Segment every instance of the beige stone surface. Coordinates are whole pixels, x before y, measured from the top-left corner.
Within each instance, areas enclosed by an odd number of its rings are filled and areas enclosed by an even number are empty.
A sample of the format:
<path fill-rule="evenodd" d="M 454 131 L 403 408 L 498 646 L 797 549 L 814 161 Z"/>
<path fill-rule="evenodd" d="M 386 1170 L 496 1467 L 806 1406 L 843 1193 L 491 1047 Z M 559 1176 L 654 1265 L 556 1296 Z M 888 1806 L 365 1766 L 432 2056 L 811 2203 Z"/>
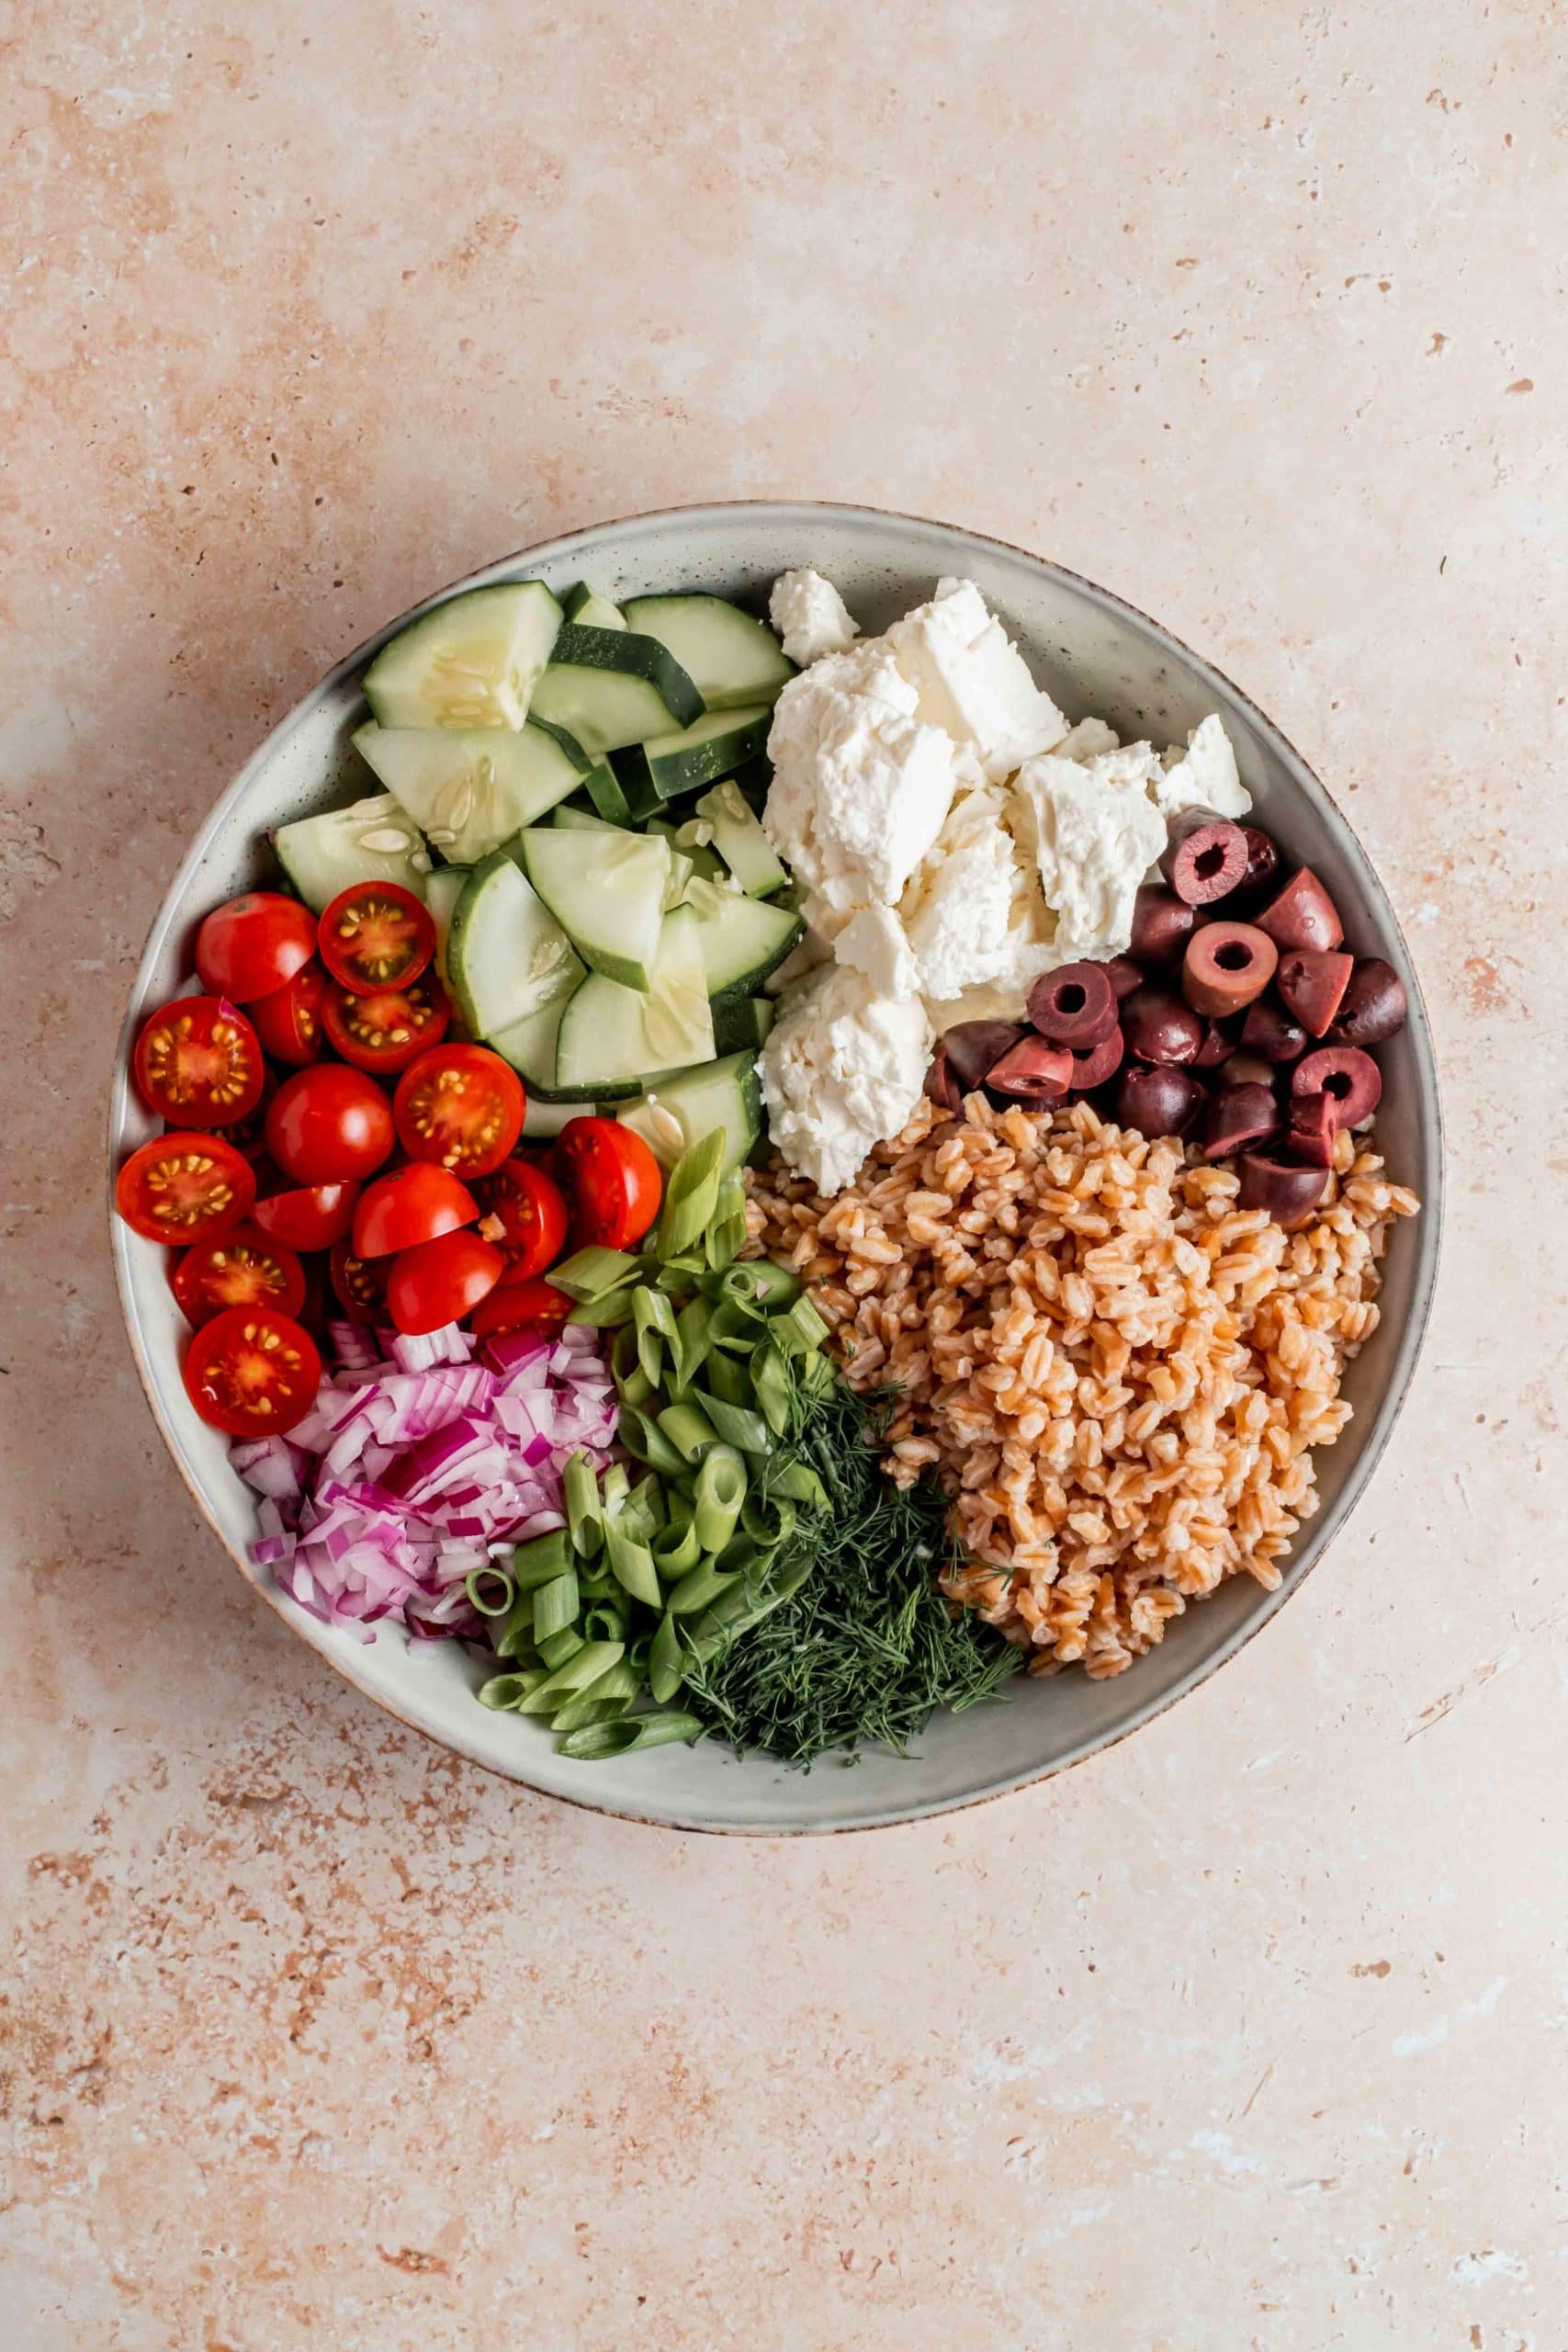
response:
<path fill-rule="evenodd" d="M 1332 2346 L 1558 2352 L 1568 2341 L 1568 1962 L 1564 1112 L 1564 243 L 1568 76 L 1560 7 L 946 0 L 339 2 L 22 0 L 6 17 L 0 761 L 3 1602 L 0 2343 L 6 2352 L 615 2352 L 737 2346 L 843 2352 L 1324 2352 Z M 818 494 L 931 513 L 1025 543 L 1122 591 L 1216 659 L 1277 718 L 1346 803 L 1406 917 L 1439 1035 L 1453 1163 L 1445 1278 L 1413 1405 L 1352 1531 L 1269 1634 L 1174 1713 L 1062 1781 L 939 1826 L 796 1846 L 681 1838 L 561 1810 L 468 1771 L 375 1713 L 253 1600 L 201 1526 L 163 1455 L 123 1344 L 105 1256 L 101 1130 L 116 1027 L 140 940 L 195 820 L 261 733 L 344 648 L 448 576 L 571 524 L 687 499 Z"/>

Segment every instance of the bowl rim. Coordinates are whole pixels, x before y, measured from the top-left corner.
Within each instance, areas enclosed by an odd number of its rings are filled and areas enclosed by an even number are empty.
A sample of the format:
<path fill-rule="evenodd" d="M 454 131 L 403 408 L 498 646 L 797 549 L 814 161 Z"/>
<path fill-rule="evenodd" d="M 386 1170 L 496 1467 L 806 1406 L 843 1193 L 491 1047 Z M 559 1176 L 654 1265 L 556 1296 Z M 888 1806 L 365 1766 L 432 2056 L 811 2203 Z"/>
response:
<path fill-rule="evenodd" d="M 1271 1623 L 1339 1537 L 1381 1462 L 1406 1402 L 1430 1322 L 1441 1255 L 1447 1144 L 1435 1047 L 1420 979 L 1392 899 L 1348 820 L 1317 774 L 1275 721 L 1224 672 L 1132 602 L 1085 576 L 1010 540 L 938 519 L 853 502 L 757 498 L 697 502 L 640 511 L 538 539 L 452 580 L 380 627 L 338 661 L 277 719 L 208 808 L 147 929 L 118 1034 L 107 1118 L 107 1214 L 118 1297 L 138 1377 L 164 1443 L 198 1512 L 247 1587 L 327 1665 L 381 1712 L 513 1789 L 590 1813 L 676 1833 L 761 1838 L 858 1835 L 968 1811 L 1040 1784 L 1127 1740 L 1212 1678 Z M 130 1088 L 130 1057 L 152 971 L 210 843 L 286 736 L 411 622 L 454 595 L 516 574 L 520 568 L 571 554 L 645 525 L 740 516 L 795 523 L 823 514 L 875 526 L 891 523 L 931 537 L 949 555 L 966 546 L 1014 557 L 1146 632 L 1200 679 L 1213 681 L 1286 754 L 1318 797 L 1320 815 L 1376 884 L 1404 961 L 1426 1173 L 1409 1309 L 1361 1452 L 1338 1492 L 1305 1534 L 1303 1555 L 1215 1648 L 1198 1658 L 1165 1690 L 1150 1696 L 1120 1727 L 1083 1737 L 1046 1764 L 1000 1775 L 962 1797 L 885 1807 L 850 1822 L 735 1823 L 638 1810 L 635 1803 L 558 1791 L 506 1769 L 412 1715 L 317 1637 L 321 1629 L 288 1607 L 270 1579 L 257 1579 L 225 1536 L 161 1399 L 159 1381 L 130 1289 L 129 1230 L 115 1212 L 115 1191 Z"/>

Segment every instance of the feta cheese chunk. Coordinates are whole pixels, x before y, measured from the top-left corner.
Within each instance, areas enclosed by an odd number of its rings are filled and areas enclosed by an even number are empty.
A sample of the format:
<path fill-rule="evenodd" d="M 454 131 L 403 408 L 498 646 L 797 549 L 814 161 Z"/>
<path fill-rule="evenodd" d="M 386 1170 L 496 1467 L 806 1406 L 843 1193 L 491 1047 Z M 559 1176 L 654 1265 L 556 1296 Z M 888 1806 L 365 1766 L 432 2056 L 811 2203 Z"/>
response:
<path fill-rule="evenodd" d="M 1146 745 L 1134 745 L 1082 762 L 1048 755 L 1026 762 L 1015 780 L 1015 794 L 1026 805 L 1043 896 L 1056 916 L 1055 961 L 1105 960 L 1126 950 L 1130 943 L 1135 891 L 1167 843 L 1166 821 L 1148 796 L 1151 770 L 1159 764 Z"/>
<path fill-rule="evenodd" d="M 1090 715 L 1077 722 L 1054 749 L 1056 756 L 1086 761 L 1120 748 L 1120 740 L 1112 729 L 1102 719 Z"/>
<path fill-rule="evenodd" d="M 897 912 L 890 907 L 877 905 L 864 907 L 852 915 L 833 942 L 835 960 L 862 973 L 880 996 L 899 999 L 916 996 L 921 989 L 920 973 Z"/>
<path fill-rule="evenodd" d="M 895 904 L 940 831 L 958 783 L 958 752 L 943 730 L 915 719 L 916 694 L 884 645 L 875 641 L 850 652 L 825 657 L 785 684 L 775 707 L 768 746 L 774 771 L 762 821 L 774 848 L 814 896 L 809 918 L 829 937 L 834 915 L 841 919 L 866 904 Z"/>
<path fill-rule="evenodd" d="M 892 626 L 886 636 L 902 672 L 919 691 L 918 717 L 974 748 L 988 778 L 1005 778 L 1027 758 L 1058 743 L 1068 731 L 1066 719 L 1048 695 L 1036 687 L 1023 661 L 999 621 L 988 614 L 979 589 L 968 581 L 942 580 L 936 598 Z"/>
<path fill-rule="evenodd" d="M 1189 808 L 1212 808 L 1218 817 L 1235 820 L 1244 816 L 1251 809 L 1251 798 L 1240 779 L 1234 749 L 1218 714 L 1210 714 L 1190 732 L 1186 748 L 1172 746 L 1165 752 L 1163 769 L 1151 780 L 1155 803 L 1168 821 Z"/>
<path fill-rule="evenodd" d="M 847 650 L 859 634 L 858 626 L 851 616 L 837 588 L 821 574 L 810 568 L 787 571 L 775 582 L 770 595 L 769 616 L 789 659 L 803 668 L 823 657 Z"/>
<path fill-rule="evenodd" d="M 1006 822 L 1004 795 L 994 786 L 983 785 L 957 798 L 936 842 L 909 885 L 900 906 L 906 933 L 919 967 L 920 992 L 941 1002 L 955 999 L 970 988 L 1008 976 L 1014 957 L 1014 903 L 1032 893 L 1045 911 L 1038 883 L 1021 862 Z"/>
<path fill-rule="evenodd" d="M 837 965 L 814 976 L 784 1001 L 760 1058 L 761 1080 L 773 1140 L 791 1167 L 807 1177 L 821 1193 L 833 1194 L 849 1182 L 873 1146 L 899 1133 L 920 1099 L 933 1035 L 919 1000 L 894 1001 L 879 996 L 863 972 Z"/>

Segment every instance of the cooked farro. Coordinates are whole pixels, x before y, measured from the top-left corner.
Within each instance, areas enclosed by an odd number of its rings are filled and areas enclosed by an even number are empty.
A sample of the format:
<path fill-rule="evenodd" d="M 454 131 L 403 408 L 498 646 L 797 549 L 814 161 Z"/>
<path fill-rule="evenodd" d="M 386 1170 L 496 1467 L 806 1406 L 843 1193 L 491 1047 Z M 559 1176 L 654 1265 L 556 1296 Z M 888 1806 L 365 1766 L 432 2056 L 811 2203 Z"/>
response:
<path fill-rule="evenodd" d="M 887 1436 L 887 1469 L 903 1485 L 932 1466 L 953 1498 L 949 1526 L 971 1557 L 948 1589 L 1035 1655 L 1032 1672 L 1080 1661 L 1093 1678 L 1116 1674 L 1161 1639 L 1167 1620 L 1240 1570 L 1271 1589 L 1297 1527 L 1318 1507 L 1311 1448 L 1333 1442 L 1351 1414 L 1338 1392 L 1343 1364 L 1375 1327 L 1379 1266 L 1391 1220 L 1417 1212 L 1416 1196 L 1388 1182 L 1369 1142 L 1340 1134 L 1331 1197 L 1303 1230 L 1288 1236 L 1262 1212 L 1236 1208 L 1237 1175 L 1178 1145 L 1108 1125 L 1085 1103 L 1054 1116 L 993 1110 L 976 1094 L 955 1118 L 923 1102 L 900 1136 L 874 1150 L 849 1188 L 827 1201 L 779 1163 L 751 1177 L 748 1216 L 754 1245 L 797 1266 L 832 1327 L 855 1386 L 898 1384 L 904 1393 Z"/>

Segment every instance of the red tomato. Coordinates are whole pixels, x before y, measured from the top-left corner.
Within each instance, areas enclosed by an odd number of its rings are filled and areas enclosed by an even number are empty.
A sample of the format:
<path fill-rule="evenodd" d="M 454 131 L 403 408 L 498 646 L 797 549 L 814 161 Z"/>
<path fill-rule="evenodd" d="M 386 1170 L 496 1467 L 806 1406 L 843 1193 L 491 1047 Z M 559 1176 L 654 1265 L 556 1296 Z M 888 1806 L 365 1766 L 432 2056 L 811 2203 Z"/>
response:
<path fill-rule="evenodd" d="M 173 1126 L 208 1128 L 243 1120 L 259 1101 L 265 1071 L 259 1042 L 251 1023 L 231 1005 L 209 995 L 176 1000 L 152 1015 L 140 1030 L 132 1065 L 137 1088 L 149 1106 Z"/>
<path fill-rule="evenodd" d="M 303 1184 L 338 1183 L 365 1179 L 388 1159 L 394 1143 L 392 1114 L 385 1091 L 367 1074 L 334 1063 L 301 1069 L 283 1082 L 269 1107 L 265 1129 L 268 1149 L 285 1173 Z"/>
<path fill-rule="evenodd" d="M 257 1102 L 243 1118 L 225 1125 L 223 1130 L 224 1140 L 231 1144 L 248 1160 L 254 1164 L 262 1159 L 265 1152 L 265 1114 L 278 1082 L 274 1071 L 267 1068 L 264 1073 L 263 1090 Z"/>
<path fill-rule="evenodd" d="M 502 1057 L 482 1046 L 450 1044 L 433 1047 L 419 1057 L 400 1079 L 393 1102 L 398 1138 L 411 1159 L 439 1163 L 467 1179 L 492 1173 L 508 1158 L 520 1135 L 525 1104 L 523 1085 Z"/>
<path fill-rule="evenodd" d="M 599 1245 L 618 1250 L 629 1249 L 651 1228 L 661 1206 L 662 1181 L 658 1162 L 649 1146 L 633 1130 L 613 1119 L 583 1115 L 569 1121 L 556 1140 L 555 1170 L 570 1203 L 573 1241 L 579 1246 Z"/>
<path fill-rule="evenodd" d="M 204 1239 L 182 1253 L 170 1279 L 175 1298 L 190 1324 L 197 1327 L 232 1307 L 264 1306 L 298 1317 L 305 1297 L 305 1281 L 300 1261 L 294 1251 L 269 1240 L 255 1228 L 243 1225 L 216 1238 Z"/>
<path fill-rule="evenodd" d="M 269 1238 L 299 1252 L 328 1249 L 350 1229 L 359 1192 L 357 1184 L 343 1182 L 276 1191 L 255 1200 L 251 1212 L 252 1222 Z"/>
<path fill-rule="evenodd" d="M 470 1313 L 470 1328 L 478 1338 L 526 1328 L 536 1329 L 548 1337 L 561 1331 L 574 1303 L 562 1292 L 546 1281 L 535 1278 L 520 1281 L 505 1281 L 491 1290 Z"/>
<path fill-rule="evenodd" d="M 327 980 L 320 964 L 313 960 L 301 967 L 285 985 L 251 1003 L 247 1013 L 266 1053 L 277 1061 L 302 1067 L 319 1060 L 322 1048 L 321 1006 Z"/>
<path fill-rule="evenodd" d="M 316 922 L 310 911 L 297 900 L 271 891 L 244 894 L 209 913 L 198 930 L 195 952 L 196 969 L 209 993 L 244 1004 L 281 989 L 315 954 Z"/>
<path fill-rule="evenodd" d="M 318 939 L 321 956 L 333 979 L 350 992 L 360 993 L 406 987 L 424 971 L 434 957 L 436 935 L 434 922 L 422 901 L 404 887 L 390 883 L 368 881 L 346 888 L 332 900 L 320 918 Z"/>
<path fill-rule="evenodd" d="M 565 1199 L 551 1177 L 537 1167 L 519 1158 L 512 1158 L 491 1175 L 476 1182 L 475 1192 L 483 1211 L 499 1221 L 503 1230 L 492 1237 L 506 1261 L 506 1281 L 522 1280 L 543 1272 L 560 1254 L 567 1234 L 568 1214 Z"/>
<path fill-rule="evenodd" d="M 387 1302 L 395 1329 L 408 1336 L 421 1335 L 442 1329 L 476 1306 L 495 1286 L 505 1266 L 500 1250 L 470 1229 L 453 1230 L 396 1254 L 387 1278 Z"/>
<path fill-rule="evenodd" d="M 315 1344 L 297 1320 L 268 1306 L 239 1306 L 220 1314 L 195 1332 L 183 1367 L 186 1391 L 200 1416 L 211 1425 L 235 1436 L 280 1435 L 299 1422 L 312 1407 L 321 1380 L 321 1360 Z"/>
<path fill-rule="evenodd" d="M 386 1320 L 386 1261 L 366 1261 L 354 1254 L 350 1238 L 345 1235 L 333 1244 L 330 1262 L 331 1283 L 340 1306 L 352 1322 L 372 1325 Z"/>
<path fill-rule="evenodd" d="M 447 1170 L 421 1162 L 396 1169 L 367 1188 L 353 1222 L 353 1251 L 358 1259 L 378 1259 L 410 1248 L 476 1221 L 479 1212 L 471 1192 Z"/>
<path fill-rule="evenodd" d="M 323 1001 L 322 1019 L 327 1037 L 336 1052 L 353 1067 L 376 1075 L 394 1075 L 408 1067 L 424 1048 L 439 1044 L 445 1035 L 452 1013 L 449 1001 L 434 974 L 427 974 L 404 988 L 356 996 L 333 983 Z"/>
<path fill-rule="evenodd" d="M 218 1136 L 174 1132 L 141 1146 L 118 1171 L 116 1204 L 120 1216 L 145 1238 L 178 1245 L 208 1238 L 239 1223 L 252 1206 L 257 1187 L 254 1170 L 231 1143 Z"/>

